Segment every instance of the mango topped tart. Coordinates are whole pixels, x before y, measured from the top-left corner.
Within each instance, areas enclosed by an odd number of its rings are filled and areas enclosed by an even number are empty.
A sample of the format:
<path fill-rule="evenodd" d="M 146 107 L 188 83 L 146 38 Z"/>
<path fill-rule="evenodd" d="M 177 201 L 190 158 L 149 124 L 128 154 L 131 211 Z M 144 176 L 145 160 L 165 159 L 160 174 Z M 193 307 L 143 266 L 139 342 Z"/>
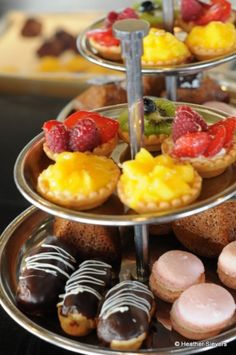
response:
<path fill-rule="evenodd" d="M 155 65 L 162 66 L 169 65 L 182 64 L 188 62 L 191 58 L 191 54 L 187 46 L 183 42 L 178 39 L 172 34 L 161 29 L 151 28 L 148 35 L 144 37 L 143 41 L 144 53 L 142 57 L 142 65 Z"/>
<path fill-rule="evenodd" d="M 160 155 L 154 158 L 146 149 L 142 148 L 135 158 L 135 160 L 127 161 L 122 164 L 123 172 L 118 183 L 118 194 L 122 202 L 129 207 L 139 213 L 143 213 L 165 211 L 181 207 L 190 203 L 196 199 L 199 195 L 201 190 L 201 185 L 202 179 L 190 164 L 186 163 L 177 163 L 174 159 L 167 155 Z"/>
<path fill-rule="evenodd" d="M 229 23 L 223 23 L 219 21 L 214 21 L 204 26 L 195 26 L 188 35 L 186 40 L 186 44 L 197 59 L 202 60 L 214 58 L 218 56 L 224 55 L 230 53 L 236 49 L 236 30 L 233 24 Z"/>
<path fill-rule="evenodd" d="M 90 209 L 102 204 L 113 192 L 119 179 L 120 171 L 116 164 L 111 159 L 86 153 L 76 152 L 65 152 L 57 155 L 55 164 L 51 165 L 40 174 L 38 178 L 37 191 L 44 197 L 50 201 L 60 205 L 80 210 Z"/>

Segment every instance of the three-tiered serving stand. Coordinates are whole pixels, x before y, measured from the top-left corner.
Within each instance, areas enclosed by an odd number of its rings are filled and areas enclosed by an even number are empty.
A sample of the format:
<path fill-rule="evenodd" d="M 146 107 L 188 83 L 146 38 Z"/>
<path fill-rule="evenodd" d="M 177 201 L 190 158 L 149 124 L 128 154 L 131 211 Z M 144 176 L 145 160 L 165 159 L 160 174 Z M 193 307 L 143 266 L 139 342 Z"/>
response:
<path fill-rule="evenodd" d="M 98 208 L 88 211 L 78 211 L 56 205 L 46 200 L 38 194 L 36 188 L 38 175 L 50 163 L 44 154 L 42 148 L 44 140 L 42 133 L 31 141 L 20 153 L 16 162 L 14 172 L 16 184 L 24 197 L 35 206 L 24 212 L 11 223 L 3 233 L 0 242 L 0 292 L 1 304 L 11 317 L 23 327 L 43 339 L 53 344 L 78 353 L 88 354 L 119 355 L 123 353 L 98 346 L 91 337 L 77 340 L 68 338 L 48 321 L 44 321 L 32 319 L 22 313 L 15 305 L 15 294 L 19 271 L 23 256 L 29 252 L 31 248 L 42 240 L 49 231 L 54 216 L 60 217 L 82 223 L 112 226 L 134 226 L 134 239 L 136 259 L 136 273 L 132 276 L 142 281 L 147 281 L 149 270 L 149 250 L 148 225 L 165 223 L 206 210 L 227 200 L 235 194 L 236 188 L 236 167 L 232 166 L 224 174 L 219 177 L 204 181 L 200 198 L 189 206 L 184 207 L 165 213 L 137 214 L 126 209 L 115 194 L 108 201 Z M 130 138 L 130 154 L 132 159 L 142 146 L 143 126 L 142 74 L 165 74 L 166 78 L 168 97 L 175 100 L 176 96 L 176 85 L 178 75 L 191 74 L 219 65 L 236 58 L 236 52 L 213 60 L 182 65 L 174 67 L 157 68 L 153 67 L 141 68 L 142 39 L 148 32 L 149 27 L 146 22 L 139 20 L 125 20 L 116 22 L 113 29 L 115 34 L 121 41 L 124 64 L 107 61 L 99 57 L 90 47 L 86 39 L 86 32 L 100 26 L 102 21 L 97 22 L 84 31 L 78 39 L 78 45 L 82 55 L 97 64 L 117 70 L 126 71 L 129 116 Z M 135 352 L 131 351 L 127 353 L 145 355 L 150 354 L 179 353 L 184 354 L 197 352 L 214 347 L 214 343 L 227 342 L 236 339 L 236 328 L 232 328 L 211 339 L 213 343 L 196 347 L 188 346 L 179 348 L 174 346 L 173 337 L 169 331 L 165 334 L 169 341 L 168 346 L 159 348 L 154 346 L 150 349 L 142 349 Z M 166 28 L 170 30 L 173 28 L 173 1 L 165 0 L 163 4 L 163 15 Z M 204 116 L 216 120 L 225 117 L 224 113 L 201 106 L 191 104 L 191 106 Z M 115 119 L 128 105 L 117 105 L 96 110 L 104 115 Z M 127 155 L 127 145 L 121 142 L 117 147 L 112 158 L 118 163 L 122 162 Z"/>

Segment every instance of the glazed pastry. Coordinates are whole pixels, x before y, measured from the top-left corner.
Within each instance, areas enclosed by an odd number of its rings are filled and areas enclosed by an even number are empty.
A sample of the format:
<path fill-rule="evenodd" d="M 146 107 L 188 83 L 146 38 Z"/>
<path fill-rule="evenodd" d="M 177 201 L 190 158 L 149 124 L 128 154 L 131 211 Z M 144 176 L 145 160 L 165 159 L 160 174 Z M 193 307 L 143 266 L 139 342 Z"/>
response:
<path fill-rule="evenodd" d="M 219 206 L 209 209 L 201 213 L 177 220 L 172 223 L 172 227 L 176 237 L 185 247 L 194 253 L 206 257 L 218 257 L 222 250 L 227 244 L 236 239 L 236 223 L 235 219 L 236 209 L 236 201 L 229 201 L 219 205 Z"/>
<path fill-rule="evenodd" d="M 62 301 L 57 305 L 58 309 L 58 315 L 62 329 L 68 334 L 74 336 L 86 336 L 92 329 L 96 328 L 96 319 L 99 303 L 101 300 L 104 293 L 111 283 L 111 266 L 103 262 L 95 260 L 88 260 L 83 262 L 75 272 L 71 275 L 66 284 L 65 289 L 65 294 L 61 295 Z"/>
<path fill-rule="evenodd" d="M 178 39 L 172 34 L 163 30 L 159 29 L 151 28 L 148 35 L 144 37 L 143 41 L 144 53 L 142 57 L 142 64 L 145 66 L 168 66 L 182 64 L 191 61 L 191 54 L 187 46 L 183 42 Z"/>
<path fill-rule="evenodd" d="M 135 160 L 127 161 L 122 164 L 123 172 L 118 183 L 118 194 L 122 202 L 129 207 L 139 213 L 147 213 L 167 211 L 172 210 L 186 205 L 196 200 L 200 193 L 201 189 L 201 178 L 191 165 L 186 163 L 180 163 L 176 162 L 170 157 L 166 155 L 162 155 L 154 157 L 146 150 L 142 148 L 135 158 Z"/>
<path fill-rule="evenodd" d="M 223 119 L 214 124 L 208 126 L 202 116 L 188 106 L 182 105 L 177 108 L 175 118 L 172 127 L 172 137 L 167 138 L 162 145 L 162 151 L 164 154 L 168 154 L 181 161 L 189 161 L 203 178 L 209 178 L 217 176 L 223 173 L 236 159 L 236 140 L 234 136 L 234 133 L 236 129 L 236 118 L 234 117 Z"/>
<path fill-rule="evenodd" d="M 181 294 L 181 293 L 192 285 L 204 282 L 205 280 L 204 266 L 200 259 L 193 254 L 184 251 L 178 250 L 173 250 L 165 253 L 153 264 L 149 282 L 150 287 L 154 295 L 167 302 L 173 303 Z"/>
<path fill-rule="evenodd" d="M 171 321 L 173 329 L 185 337 L 191 339 L 200 340 L 210 338 L 218 334 L 233 323 L 235 314 L 235 303 L 231 294 L 224 288 L 215 284 L 205 283 L 192 286 L 183 292 L 173 305 L 171 311 Z"/>
<path fill-rule="evenodd" d="M 112 160 L 105 157 L 89 154 L 77 152 L 65 152 L 57 155 L 55 164 L 49 165 L 46 169 L 42 171 L 38 177 L 37 188 L 38 192 L 45 198 L 50 201 L 59 205 L 79 210 L 91 209 L 102 204 L 108 199 L 115 189 L 120 175 L 120 171 L 116 164 Z"/>
<path fill-rule="evenodd" d="M 92 152 L 94 154 L 104 156 L 109 156 L 117 145 L 118 139 L 118 133 L 119 123 L 112 119 L 105 117 L 93 112 L 83 111 L 79 111 L 70 115 L 63 123 L 56 120 L 51 120 L 44 123 L 43 127 L 45 138 L 45 142 L 43 146 L 44 151 L 50 159 L 55 160 L 58 153 L 66 151 Z"/>
<path fill-rule="evenodd" d="M 85 224 L 56 217 L 53 224 L 53 232 L 56 236 L 70 245 L 77 251 L 77 256 L 79 260 L 95 259 L 104 261 L 105 262 L 111 264 L 114 270 L 119 271 L 121 260 L 121 247 L 119 229 L 115 227 L 109 227 L 89 224 Z"/>
<path fill-rule="evenodd" d="M 234 289 L 236 289 L 236 241 L 234 241 L 225 246 L 220 255 L 218 261 L 218 265 L 217 272 L 220 279 L 223 284 L 228 287 Z"/>
<path fill-rule="evenodd" d="M 112 349 L 121 350 L 138 350 L 147 336 L 150 321 L 155 308 L 154 299 L 151 291 L 142 283 L 135 281 L 123 281 L 115 286 L 108 292 L 102 305 L 98 320 L 97 331 L 98 338 L 106 345 Z"/>
<path fill-rule="evenodd" d="M 71 273 L 74 271 L 76 262 L 74 255 L 73 249 L 70 247 L 63 241 L 53 236 L 48 236 L 40 245 L 33 248 L 30 254 L 24 260 L 25 265 L 21 268 L 16 294 L 16 300 L 17 304 L 24 312 L 35 315 L 39 315 L 52 312 L 55 310 L 59 294 L 63 292 L 64 286 Z"/>
<path fill-rule="evenodd" d="M 186 44 L 193 55 L 199 60 L 205 60 L 212 59 L 217 57 L 222 56 L 235 51 L 236 47 L 236 30 L 233 24 L 227 23 L 227 24 L 220 22 L 214 21 L 205 26 L 198 26 L 194 27 L 188 35 L 186 40 Z"/>
<path fill-rule="evenodd" d="M 181 27 L 184 31 L 189 32 L 194 26 L 199 25 L 203 26 L 213 21 L 217 21 L 234 23 L 235 19 L 235 15 L 233 11 L 232 12 L 232 7 L 230 2 L 226 0 L 212 0 L 205 3 L 201 1 L 195 0 L 181 0 L 180 11 L 179 15 L 176 20 L 176 25 Z"/>
<path fill-rule="evenodd" d="M 144 97 L 143 99 L 144 105 L 144 133 L 143 144 L 146 149 L 150 151 L 156 151 L 160 150 L 161 144 L 171 133 L 171 127 L 173 119 L 175 115 L 175 105 L 170 101 L 165 99 Z M 119 131 L 119 135 L 122 140 L 129 143 L 129 131 L 128 114 L 128 110 L 124 110 L 119 116 L 118 119 L 120 126 Z"/>
<path fill-rule="evenodd" d="M 154 0 L 152 1 L 143 1 L 136 4 L 135 3 L 133 7 L 137 13 L 138 17 L 143 20 L 149 22 L 150 26 L 153 27 L 162 28 L 163 26 L 162 2 L 162 0 Z"/>
<path fill-rule="evenodd" d="M 103 27 L 98 29 L 92 30 L 86 33 L 87 39 L 92 49 L 102 57 L 106 59 L 117 61 L 121 60 L 121 48 L 119 40 L 113 36 L 112 27 L 115 22 L 119 20 L 126 19 L 137 19 L 138 17 L 135 11 L 131 8 L 126 8 L 120 12 L 113 11 L 109 12 L 104 21 Z"/>

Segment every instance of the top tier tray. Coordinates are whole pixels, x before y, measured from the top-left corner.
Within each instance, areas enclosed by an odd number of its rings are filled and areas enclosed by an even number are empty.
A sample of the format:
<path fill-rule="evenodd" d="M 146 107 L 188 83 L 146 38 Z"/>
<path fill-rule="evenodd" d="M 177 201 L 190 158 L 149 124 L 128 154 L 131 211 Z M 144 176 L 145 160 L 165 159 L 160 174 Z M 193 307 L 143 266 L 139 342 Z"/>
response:
<path fill-rule="evenodd" d="M 133 211 L 128 211 L 123 205 L 115 194 L 110 197 L 108 201 L 98 208 L 86 211 L 78 211 L 63 207 L 50 202 L 39 195 L 36 188 L 38 176 L 42 170 L 46 168 L 51 162 L 46 156 L 43 151 L 43 145 L 44 139 L 43 134 L 39 134 L 25 147 L 19 155 L 15 165 L 14 173 L 16 185 L 24 197 L 31 203 L 40 209 L 53 215 L 79 222 L 111 226 L 115 225 L 120 226 L 127 226 L 140 225 L 154 223 L 163 223 L 172 221 L 179 218 L 195 214 L 217 205 L 225 201 L 234 195 L 236 190 L 236 165 L 233 165 L 229 168 L 221 175 L 215 178 L 208 179 L 204 179 L 203 184 L 202 191 L 198 200 L 188 206 L 184 207 L 164 213 L 138 214 Z M 206 107 L 192 104 L 192 107 L 209 120 L 215 121 L 224 118 L 226 114 Z M 120 142 L 117 147 L 113 155 L 113 159 L 118 163 L 122 162 L 129 157 L 129 150 L 126 143 Z M 121 111 L 125 109 L 128 105 L 124 104 L 100 109 L 96 111 L 106 116 L 116 119 Z"/>
<path fill-rule="evenodd" d="M 224 64 L 233 60 L 236 59 L 236 51 L 210 60 L 199 61 L 173 66 L 158 66 L 147 66 L 142 68 L 142 74 L 161 74 L 165 75 L 192 74 L 197 73 L 204 70 L 211 69 L 219 65 Z M 100 66 L 119 71 L 126 71 L 126 67 L 123 63 L 109 60 L 107 60 L 98 55 L 96 51 L 92 49 L 86 37 L 86 32 L 96 29 L 101 28 L 104 19 L 100 19 L 100 20 L 94 23 L 90 26 L 85 29 L 80 35 L 77 40 L 77 46 L 79 50 L 81 55 L 91 62 L 92 62 Z"/>

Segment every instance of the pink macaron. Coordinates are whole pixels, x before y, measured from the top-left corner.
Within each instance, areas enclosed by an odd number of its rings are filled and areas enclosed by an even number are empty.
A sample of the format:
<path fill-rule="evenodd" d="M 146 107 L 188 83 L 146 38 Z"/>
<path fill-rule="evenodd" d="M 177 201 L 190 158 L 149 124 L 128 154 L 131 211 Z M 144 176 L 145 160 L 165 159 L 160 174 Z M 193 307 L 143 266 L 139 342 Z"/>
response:
<path fill-rule="evenodd" d="M 202 262 L 198 257 L 191 253 L 185 251 L 177 250 L 172 250 L 163 254 L 153 265 L 152 270 L 149 281 L 150 287 L 154 294 L 161 299 L 167 302 L 173 303 L 179 296 L 182 292 L 191 286 L 195 284 L 201 283 L 205 281 L 205 273 L 204 266 Z"/>
<path fill-rule="evenodd" d="M 223 284 L 230 288 L 235 289 L 236 289 L 236 241 L 233 241 L 224 247 L 220 255 L 219 254 L 217 272 L 220 279 Z"/>
<path fill-rule="evenodd" d="M 216 335 L 232 324 L 235 319 L 235 303 L 231 294 L 224 288 L 218 285 L 210 283 L 197 284 L 192 286 L 182 293 L 180 297 L 175 301 L 170 312 L 171 316 L 172 328 L 185 337 L 190 339 L 199 340 L 208 338 Z"/>

